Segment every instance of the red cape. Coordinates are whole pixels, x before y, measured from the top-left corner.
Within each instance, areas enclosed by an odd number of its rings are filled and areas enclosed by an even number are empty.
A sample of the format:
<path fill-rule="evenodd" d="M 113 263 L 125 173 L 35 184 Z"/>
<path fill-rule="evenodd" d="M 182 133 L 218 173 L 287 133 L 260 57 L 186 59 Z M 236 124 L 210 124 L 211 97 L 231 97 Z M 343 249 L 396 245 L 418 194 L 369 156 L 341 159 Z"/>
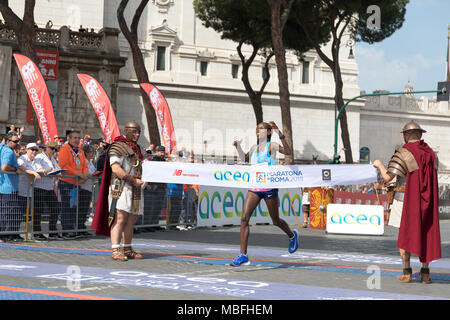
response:
<path fill-rule="evenodd" d="M 422 263 L 427 263 L 441 258 L 441 247 L 439 217 L 438 204 L 438 186 L 437 173 L 435 167 L 435 155 L 433 150 L 422 140 L 406 144 L 402 146 L 412 153 L 419 167 L 419 169 L 407 175 L 405 195 L 397 247 L 417 255 Z"/>
<path fill-rule="evenodd" d="M 109 162 L 108 149 L 104 152 L 106 153 L 105 160 L 104 168 L 98 198 L 96 205 L 93 219 L 91 229 L 95 230 L 95 233 L 99 235 L 110 236 L 110 228 L 108 224 L 109 212 L 109 206 L 108 199 L 112 173 L 111 166 Z M 114 142 L 124 142 L 134 150 L 138 155 L 141 160 L 143 159 L 139 144 L 130 143 L 132 142 L 122 136 L 119 136 L 114 139 Z"/>
<path fill-rule="evenodd" d="M 95 230 L 95 233 L 99 235 L 110 236 L 110 228 L 108 224 L 109 210 L 108 198 L 112 172 L 109 160 L 108 152 L 109 148 L 106 151 L 104 169 L 102 175 L 101 184 L 97 201 L 95 208 L 91 229 Z"/>

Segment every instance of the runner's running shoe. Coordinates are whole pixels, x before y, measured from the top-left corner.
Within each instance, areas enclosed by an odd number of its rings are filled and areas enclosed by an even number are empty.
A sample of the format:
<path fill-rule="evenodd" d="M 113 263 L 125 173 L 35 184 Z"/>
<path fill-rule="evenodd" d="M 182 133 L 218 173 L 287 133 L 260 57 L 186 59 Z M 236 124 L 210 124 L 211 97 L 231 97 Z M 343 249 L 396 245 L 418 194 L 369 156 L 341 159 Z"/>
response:
<path fill-rule="evenodd" d="M 231 262 L 231 266 L 233 266 L 237 267 L 243 265 L 249 265 L 250 263 L 248 256 L 243 254 L 241 254 L 237 256 L 234 261 Z"/>
<path fill-rule="evenodd" d="M 291 254 L 295 252 L 298 248 L 298 234 L 297 230 L 293 230 L 294 236 L 295 237 L 290 238 L 289 241 L 289 246 L 288 250 Z"/>

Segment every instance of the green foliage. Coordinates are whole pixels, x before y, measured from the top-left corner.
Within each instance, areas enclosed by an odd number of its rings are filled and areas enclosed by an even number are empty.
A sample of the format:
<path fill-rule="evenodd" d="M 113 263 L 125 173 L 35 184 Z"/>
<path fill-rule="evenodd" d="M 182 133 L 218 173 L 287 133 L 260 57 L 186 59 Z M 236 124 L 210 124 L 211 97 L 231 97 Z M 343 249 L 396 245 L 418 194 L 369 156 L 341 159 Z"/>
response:
<path fill-rule="evenodd" d="M 347 29 L 355 40 L 370 43 L 379 42 L 389 37 L 403 25 L 406 9 L 406 5 L 410 0 L 338 0 L 320 1 L 298 0 L 294 3 L 292 13 L 296 22 L 300 21 L 308 31 L 313 41 L 318 41 L 320 32 L 328 32 L 332 34 L 334 29 L 338 38 L 340 29 L 347 24 Z M 373 28 L 369 27 L 374 17 L 374 11 L 367 12 L 370 6 L 377 6 L 379 9 L 379 16 L 380 28 Z"/>
<path fill-rule="evenodd" d="M 203 25 L 208 28 L 212 28 L 216 31 L 221 34 L 222 39 L 228 39 L 239 43 L 242 39 L 246 44 L 254 45 L 258 47 L 271 47 L 270 28 L 270 10 L 267 4 L 266 0 L 194 0 L 194 9 L 198 18 L 202 21 Z"/>
<path fill-rule="evenodd" d="M 266 0 L 194 0 L 194 9 L 197 16 L 205 27 L 212 28 L 216 31 L 221 34 L 222 39 L 228 39 L 237 42 L 244 41 L 244 43 L 263 49 L 271 49 L 272 45 L 271 32 L 270 9 Z M 294 50 L 300 58 L 304 52 L 314 48 L 307 40 L 304 34 L 293 21 L 289 18 L 284 29 L 283 36 L 284 46 L 288 49 Z M 330 35 L 329 30 L 323 28 L 318 37 L 320 45 L 328 42 Z"/>
<path fill-rule="evenodd" d="M 409 0 L 381 0 L 375 1 L 366 1 L 366 6 L 361 7 L 358 11 L 358 19 L 353 30 L 355 34 L 355 40 L 370 43 L 370 44 L 379 42 L 391 36 L 394 32 L 402 27 L 406 12 L 406 6 L 409 2 Z M 377 5 L 380 9 L 380 29 L 367 28 L 368 23 L 367 19 L 372 15 L 366 11 L 369 5 Z"/>

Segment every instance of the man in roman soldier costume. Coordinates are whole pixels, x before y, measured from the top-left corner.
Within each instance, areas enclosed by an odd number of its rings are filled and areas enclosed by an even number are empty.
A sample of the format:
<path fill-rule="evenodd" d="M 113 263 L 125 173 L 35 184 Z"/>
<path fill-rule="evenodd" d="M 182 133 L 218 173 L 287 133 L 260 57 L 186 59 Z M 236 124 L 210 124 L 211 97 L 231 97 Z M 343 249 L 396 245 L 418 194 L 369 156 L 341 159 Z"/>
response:
<path fill-rule="evenodd" d="M 389 183 L 396 178 L 395 194 L 389 219 L 389 225 L 399 228 L 398 240 L 397 245 L 399 249 L 403 264 L 403 274 L 397 279 L 401 282 L 412 282 L 412 271 L 410 263 L 411 252 L 418 256 L 422 265 L 420 272 L 422 283 L 431 283 L 429 267 L 429 262 L 441 258 L 441 246 L 439 222 L 438 199 L 437 161 L 434 151 L 420 138 L 425 131 L 413 120 L 405 125 L 402 131 L 405 143 L 392 157 L 386 169 L 380 161 L 376 160 L 373 165 L 379 169 L 385 183 Z"/>
<path fill-rule="evenodd" d="M 120 261 L 126 261 L 129 259 L 143 259 L 142 255 L 134 251 L 131 245 L 133 236 L 133 229 L 139 215 L 143 215 L 143 197 L 142 187 L 145 183 L 141 180 L 143 155 L 140 147 L 137 143 L 140 136 L 141 129 L 138 123 L 134 121 L 130 121 L 125 124 L 124 136 L 116 137 L 113 142 L 107 150 L 100 192 L 91 228 L 97 232 L 95 233 L 111 237 L 112 249 L 112 259 Z M 123 243 L 123 249 L 120 245 L 121 239 Z"/>

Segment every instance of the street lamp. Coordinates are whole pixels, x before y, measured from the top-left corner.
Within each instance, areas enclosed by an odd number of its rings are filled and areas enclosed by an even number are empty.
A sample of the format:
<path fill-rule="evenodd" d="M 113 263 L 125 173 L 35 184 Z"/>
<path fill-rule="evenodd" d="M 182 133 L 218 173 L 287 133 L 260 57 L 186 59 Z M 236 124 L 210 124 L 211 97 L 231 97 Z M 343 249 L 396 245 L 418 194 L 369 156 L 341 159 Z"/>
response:
<path fill-rule="evenodd" d="M 359 98 L 369 96 L 395 95 L 411 94 L 432 93 L 445 94 L 447 91 L 446 87 L 441 88 L 443 89 L 436 90 L 422 91 L 402 92 L 384 93 L 386 92 L 381 93 L 377 93 L 363 94 L 352 98 L 345 103 L 339 111 L 339 112 L 335 120 L 335 131 L 334 146 L 334 150 L 333 159 L 328 160 L 328 163 L 333 164 L 338 164 L 339 162 L 340 157 L 337 152 L 337 144 L 338 128 L 338 124 L 339 118 L 342 112 L 347 106 L 349 103 Z"/>
<path fill-rule="evenodd" d="M 348 59 L 354 59 L 355 57 L 353 51 L 353 47 L 355 43 L 355 41 L 351 38 L 350 38 L 345 45 L 345 46 L 350 48 L 349 53 Z"/>

